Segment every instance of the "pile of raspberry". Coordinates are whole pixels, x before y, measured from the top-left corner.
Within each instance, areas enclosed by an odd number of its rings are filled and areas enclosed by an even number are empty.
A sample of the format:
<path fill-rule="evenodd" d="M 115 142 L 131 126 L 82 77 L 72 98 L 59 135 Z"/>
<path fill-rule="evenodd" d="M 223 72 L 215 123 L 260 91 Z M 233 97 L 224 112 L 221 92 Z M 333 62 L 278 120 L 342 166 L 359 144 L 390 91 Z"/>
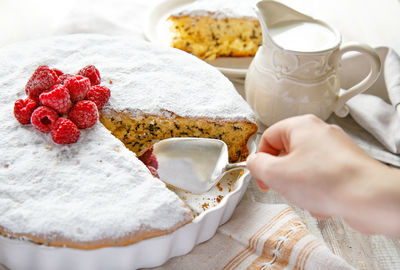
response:
<path fill-rule="evenodd" d="M 42 132 L 47 133 L 51 132 L 51 136 L 54 142 L 58 144 L 70 144 L 78 141 L 80 134 L 80 129 L 85 129 L 92 126 L 97 122 L 99 115 L 98 111 L 108 102 L 110 95 L 110 90 L 104 86 L 100 86 L 101 78 L 98 69 L 92 65 L 87 66 L 78 71 L 77 75 L 65 74 L 60 70 L 43 65 L 38 67 L 26 84 L 25 91 L 28 96 L 26 99 L 20 99 L 15 102 L 14 107 L 14 115 L 19 122 L 24 125 L 31 123 L 36 129 Z"/>

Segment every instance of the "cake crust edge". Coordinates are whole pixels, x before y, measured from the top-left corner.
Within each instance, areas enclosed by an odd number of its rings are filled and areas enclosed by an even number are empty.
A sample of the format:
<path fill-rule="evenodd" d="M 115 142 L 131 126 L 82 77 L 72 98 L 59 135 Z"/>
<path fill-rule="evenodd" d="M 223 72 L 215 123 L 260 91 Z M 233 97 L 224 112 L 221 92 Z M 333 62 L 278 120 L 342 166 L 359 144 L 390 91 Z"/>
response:
<path fill-rule="evenodd" d="M 113 238 L 105 238 L 92 241 L 87 241 L 81 242 L 64 237 L 58 234 L 48 235 L 37 235 L 37 236 L 27 233 L 14 233 L 7 230 L 4 227 L 0 226 L 0 235 L 6 238 L 13 239 L 18 239 L 29 240 L 35 244 L 56 247 L 65 247 L 86 250 L 90 250 L 108 247 L 118 247 L 127 246 L 144 240 L 168 234 L 173 232 L 187 224 L 192 222 L 194 218 L 192 214 L 188 213 L 184 215 L 184 220 L 168 230 L 163 230 L 144 228 L 134 232 L 127 233 L 127 235 L 123 237 Z M 186 205 L 185 208 L 189 209 Z"/>

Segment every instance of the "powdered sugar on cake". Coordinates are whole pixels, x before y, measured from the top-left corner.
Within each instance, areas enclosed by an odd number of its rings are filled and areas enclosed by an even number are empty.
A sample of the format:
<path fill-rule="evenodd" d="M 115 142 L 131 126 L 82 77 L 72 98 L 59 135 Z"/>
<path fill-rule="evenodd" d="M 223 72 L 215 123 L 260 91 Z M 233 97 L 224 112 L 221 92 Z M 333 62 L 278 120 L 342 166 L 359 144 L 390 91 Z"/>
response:
<path fill-rule="evenodd" d="M 152 177 L 145 165 L 103 126 L 99 123 L 92 127 L 81 131 L 81 136 L 76 144 L 63 146 L 53 143 L 49 134 L 39 132 L 31 125 L 20 125 L 13 115 L 14 100 L 25 97 L 25 83 L 36 67 L 42 64 L 61 69 L 67 73 L 76 73 L 80 68 L 89 64 L 95 64 L 102 74 L 103 83 L 112 90 L 111 98 L 104 111 L 122 110 L 132 113 L 164 114 L 166 109 L 184 117 L 225 117 L 233 120 L 238 119 L 255 120 L 251 110 L 235 91 L 231 83 L 216 70 L 195 57 L 171 48 L 155 48 L 148 44 L 129 39 L 113 38 L 97 35 L 74 35 L 41 40 L 0 48 L 0 147 L 2 154 L 0 158 L 0 226 L 9 232 L 36 235 L 61 235 L 73 241 L 88 241 L 124 237 L 128 233 L 156 230 L 167 231 L 192 220 L 191 213 L 175 193 L 169 191 L 161 181 Z M 216 97 L 210 100 L 209 95 Z"/>
<path fill-rule="evenodd" d="M 219 118 L 226 120 L 246 120 L 254 122 L 254 114 L 248 105 L 239 95 L 230 81 L 214 68 L 195 57 L 179 50 L 168 48 L 160 48 L 154 49 L 150 44 L 142 43 L 129 45 L 109 40 L 105 48 L 113 48 L 109 54 L 119 50 L 123 52 L 116 62 L 105 59 L 104 63 L 97 61 L 96 65 L 101 68 L 105 85 L 112 89 L 112 95 L 109 102 L 102 110 L 106 113 L 113 110 L 122 111 L 127 111 L 133 114 L 140 114 L 145 113 L 157 115 L 165 115 L 168 111 L 183 117 L 203 118 L 202 117 L 214 119 Z M 107 84 L 110 80 L 112 81 L 112 85 Z M 124 54 L 128 49 L 129 53 Z"/>
<path fill-rule="evenodd" d="M 236 91 L 232 83 L 216 69 L 193 56 L 179 50 L 166 47 L 156 47 L 151 44 L 132 39 L 106 38 L 96 35 L 92 35 L 88 38 L 77 35 L 73 36 L 40 40 L 17 49 L 13 49 L 16 58 L 15 63 L 22 63 L 22 68 L 26 69 L 25 81 L 39 64 L 43 64 L 60 69 L 67 73 L 76 73 L 78 69 L 89 64 L 94 64 L 102 73 L 102 84 L 111 89 L 112 94 L 108 104 L 102 110 L 106 113 L 114 110 L 140 114 L 145 113 L 157 115 L 164 115 L 167 110 L 180 116 L 198 118 L 205 117 L 213 119 L 218 118 L 235 121 L 242 120 L 255 121 L 254 114 L 249 106 Z M 18 68 L 19 64 L 13 68 Z"/>
<path fill-rule="evenodd" d="M 185 16 L 210 16 L 217 19 L 232 18 L 240 18 L 257 19 L 254 9 L 256 3 L 261 0 L 197 0 L 189 4 L 182 7 L 175 12 L 172 16 L 178 17 Z"/>
<path fill-rule="evenodd" d="M 190 214 L 176 195 L 165 188 L 164 184 L 151 176 L 146 167 L 128 150 L 100 124 L 83 131 L 78 143 L 67 146 L 61 146 L 53 143 L 48 135 L 35 130 L 32 126 L 22 126 L 12 118 L 12 107 L 2 103 L 1 114 L 0 146 L 2 150 L 0 174 L 0 225 L 10 232 L 17 233 L 27 233 L 33 235 L 60 235 L 74 241 L 91 241 L 107 238 L 116 238 L 125 236 L 129 232 L 136 232 L 143 228 L 162 230 L 168 230 L 186 220 L 190 220 Z M 6 98 L 3 90 L 1 96 L 2 101 Z M 3 80 L 0 84 L 2 89 L 4 84 Z"/>

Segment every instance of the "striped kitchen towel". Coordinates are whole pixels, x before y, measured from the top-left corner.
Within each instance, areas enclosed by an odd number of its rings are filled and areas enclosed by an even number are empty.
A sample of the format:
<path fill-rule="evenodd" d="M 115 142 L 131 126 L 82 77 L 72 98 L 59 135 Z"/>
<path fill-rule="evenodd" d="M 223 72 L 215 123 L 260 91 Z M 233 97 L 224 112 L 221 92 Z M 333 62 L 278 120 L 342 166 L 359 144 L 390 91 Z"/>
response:
<path fill-rule="evenodd" d="M 219 228 L 215 236 L 210 240 L 197 246 L 193 251 L 186 255 L 172 259 L 158 269 L 221 269 L 228 270 L 251 269 L 276 269 L 313 270 L 322 269 L 326 270 L 349 269 L 354 269 L 342 259 L 332 253 L 328 247 L 319 239 L 310 233 L 303 222 L 290 206 L 282 204 L 263 204 L 244 200 L 238 206 L 230 221 Z"/>

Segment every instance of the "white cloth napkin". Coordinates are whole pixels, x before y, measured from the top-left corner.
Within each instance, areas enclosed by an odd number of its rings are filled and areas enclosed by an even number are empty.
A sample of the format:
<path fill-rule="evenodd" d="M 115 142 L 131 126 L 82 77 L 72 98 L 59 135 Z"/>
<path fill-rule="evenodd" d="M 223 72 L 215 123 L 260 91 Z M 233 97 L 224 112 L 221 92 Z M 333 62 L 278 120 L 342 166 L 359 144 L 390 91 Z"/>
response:
<path fill-rule="evenodd" d="M 383 67 L 380 80 L 372 86 L 370 90 L 365 94 L 358 95 L 346 102 L 350 110 L 351 117 L 361 126 L 370 133 L 383 145 L 391 152 L 396 154 L 400 154 L 400 66 L 400 57 L 395 51 L 389 48 L 377 48 Z M 343 70 L 342 73 L 346 73 L 347 80 L 351 80 L 355 78 L 369 66 L 365 59 L 364 60 L 362 55 L 348 59 L 343 64 L 343 68 L 352 70 Z"/>
<path fill-rule="evenodd" d="M 292 208 L 284 204 L 264 204 L 243 200 L 236 209 L 230 221 L 220 227 L 214 237 L 208 241 L 195 247 L 190 253 L 184 256 L 173 258 L 157 269 L 216 269 L 233 270 L 252 269 L 265 270 L 269 269 L 304 270 L 349 270 L 354 268 L 348 264 L 344 260 L 333 254 L 323 242 L 308 231 L 306 226 L 303 222 L 294 212 Z"/>

